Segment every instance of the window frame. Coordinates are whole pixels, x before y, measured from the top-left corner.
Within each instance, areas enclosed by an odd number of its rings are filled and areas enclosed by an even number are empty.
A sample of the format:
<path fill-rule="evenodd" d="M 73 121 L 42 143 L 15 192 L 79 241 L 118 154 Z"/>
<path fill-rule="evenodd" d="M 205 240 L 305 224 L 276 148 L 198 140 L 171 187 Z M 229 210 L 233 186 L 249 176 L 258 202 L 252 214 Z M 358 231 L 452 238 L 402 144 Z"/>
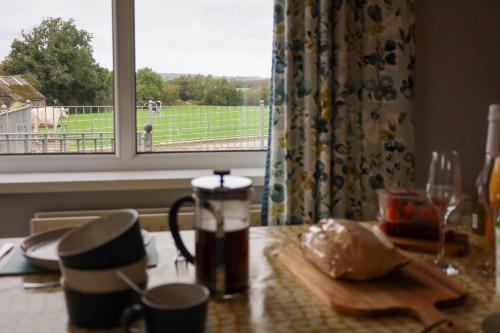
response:
<path fill-rule="evenodd" d="M 0 173 L 65 172 L 118 171 L 206 169 L 215 168 L 264 168 L 266 151 L 240 151 L 190 152 L 136 153 L 135 66 L 135 49 L 134 0 L 112 0 L 113 60 L 114 75 L 115 143 L 115 152 L 110 154 L 76 154 L 24 155 L 0 155 Z"/>

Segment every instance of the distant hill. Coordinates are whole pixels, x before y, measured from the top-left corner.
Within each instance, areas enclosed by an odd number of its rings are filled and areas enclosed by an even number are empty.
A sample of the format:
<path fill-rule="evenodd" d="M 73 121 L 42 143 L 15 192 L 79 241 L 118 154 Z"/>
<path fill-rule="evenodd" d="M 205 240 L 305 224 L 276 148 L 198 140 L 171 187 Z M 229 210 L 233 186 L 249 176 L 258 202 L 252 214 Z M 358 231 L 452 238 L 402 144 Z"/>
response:
<path fill-rule="evenodd" d="M 214 78 L 220 78 L 225 77 L 230 80 L 244 81 L 248 81 L 265 80 L 269 78 L 265 78 L 256 76 L 214 76 Z M 159 73 L 165 81 L 166 80 L 172 80 L 178 78 L 182 76 L 194 76 L 199 74 L 172 73 Z"/>

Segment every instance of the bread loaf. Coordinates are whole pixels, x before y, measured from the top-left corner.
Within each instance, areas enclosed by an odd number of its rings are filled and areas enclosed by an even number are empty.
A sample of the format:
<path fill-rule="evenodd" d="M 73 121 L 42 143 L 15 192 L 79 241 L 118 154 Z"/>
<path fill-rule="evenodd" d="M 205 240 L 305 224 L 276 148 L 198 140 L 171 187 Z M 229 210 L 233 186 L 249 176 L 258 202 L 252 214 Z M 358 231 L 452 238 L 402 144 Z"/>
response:
<path fill-rule="evenodd" d="M 321 221 L 317 224 L 310 226 L 308 230 L 300 235 L 300 246 L 306 258 L 321 270 L 334 278 L 343 278 L 353 280 L 362 281 L 381 277 L 396 268 L 407 263 L 409 259 L 393 246 L 380 229 L 373 231 L 356 222 L 344 219 L 329 219 Z"/>

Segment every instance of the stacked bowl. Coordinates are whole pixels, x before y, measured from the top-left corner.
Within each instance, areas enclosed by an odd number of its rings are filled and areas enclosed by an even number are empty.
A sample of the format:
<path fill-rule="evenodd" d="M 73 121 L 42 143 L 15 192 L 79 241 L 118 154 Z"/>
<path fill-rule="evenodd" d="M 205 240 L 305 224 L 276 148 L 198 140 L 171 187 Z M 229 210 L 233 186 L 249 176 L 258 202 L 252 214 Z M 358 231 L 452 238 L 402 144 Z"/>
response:
<path fill-rule="evenodd" d="M 87 328 L 101 328 L 119 326 L 122 311 L 129 306 L 139 301 L 139 296 L 133 291 L 118 277 L 117 272 L 121 271 L 139 286 L 146 287 L 147 283 L 147 257 L 139 224 L 138 213 L 134 210 L 126 209 L 89 222 L 71 231 L 63 237 L 58 246 L 58 253 L 60 266 L 63 277 L 62 281 L 70 320 L 75 325 Z"/>

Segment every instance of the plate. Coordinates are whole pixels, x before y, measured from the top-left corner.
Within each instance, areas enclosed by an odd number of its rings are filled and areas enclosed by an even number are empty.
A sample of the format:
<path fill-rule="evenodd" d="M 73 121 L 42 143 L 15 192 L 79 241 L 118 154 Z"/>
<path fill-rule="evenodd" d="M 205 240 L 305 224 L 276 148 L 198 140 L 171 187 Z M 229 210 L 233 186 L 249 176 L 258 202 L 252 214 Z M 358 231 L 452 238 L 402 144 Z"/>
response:
<path fill-rule="evenodd" d="M 57 247 L 60 240 L 66 233 L 75 228 L 74 226 L 72 227 L 67 227 L 55 229 L 35 234 L 24 239 L 20 245 L 20 249 L 22 254 L 28 262 L 38 267 L 59 272 L 59 265 L 57 251 Z M 141 230 L 145 246 L 147 246 L 152 239 L 152 235 L 145 230 Z"/>

